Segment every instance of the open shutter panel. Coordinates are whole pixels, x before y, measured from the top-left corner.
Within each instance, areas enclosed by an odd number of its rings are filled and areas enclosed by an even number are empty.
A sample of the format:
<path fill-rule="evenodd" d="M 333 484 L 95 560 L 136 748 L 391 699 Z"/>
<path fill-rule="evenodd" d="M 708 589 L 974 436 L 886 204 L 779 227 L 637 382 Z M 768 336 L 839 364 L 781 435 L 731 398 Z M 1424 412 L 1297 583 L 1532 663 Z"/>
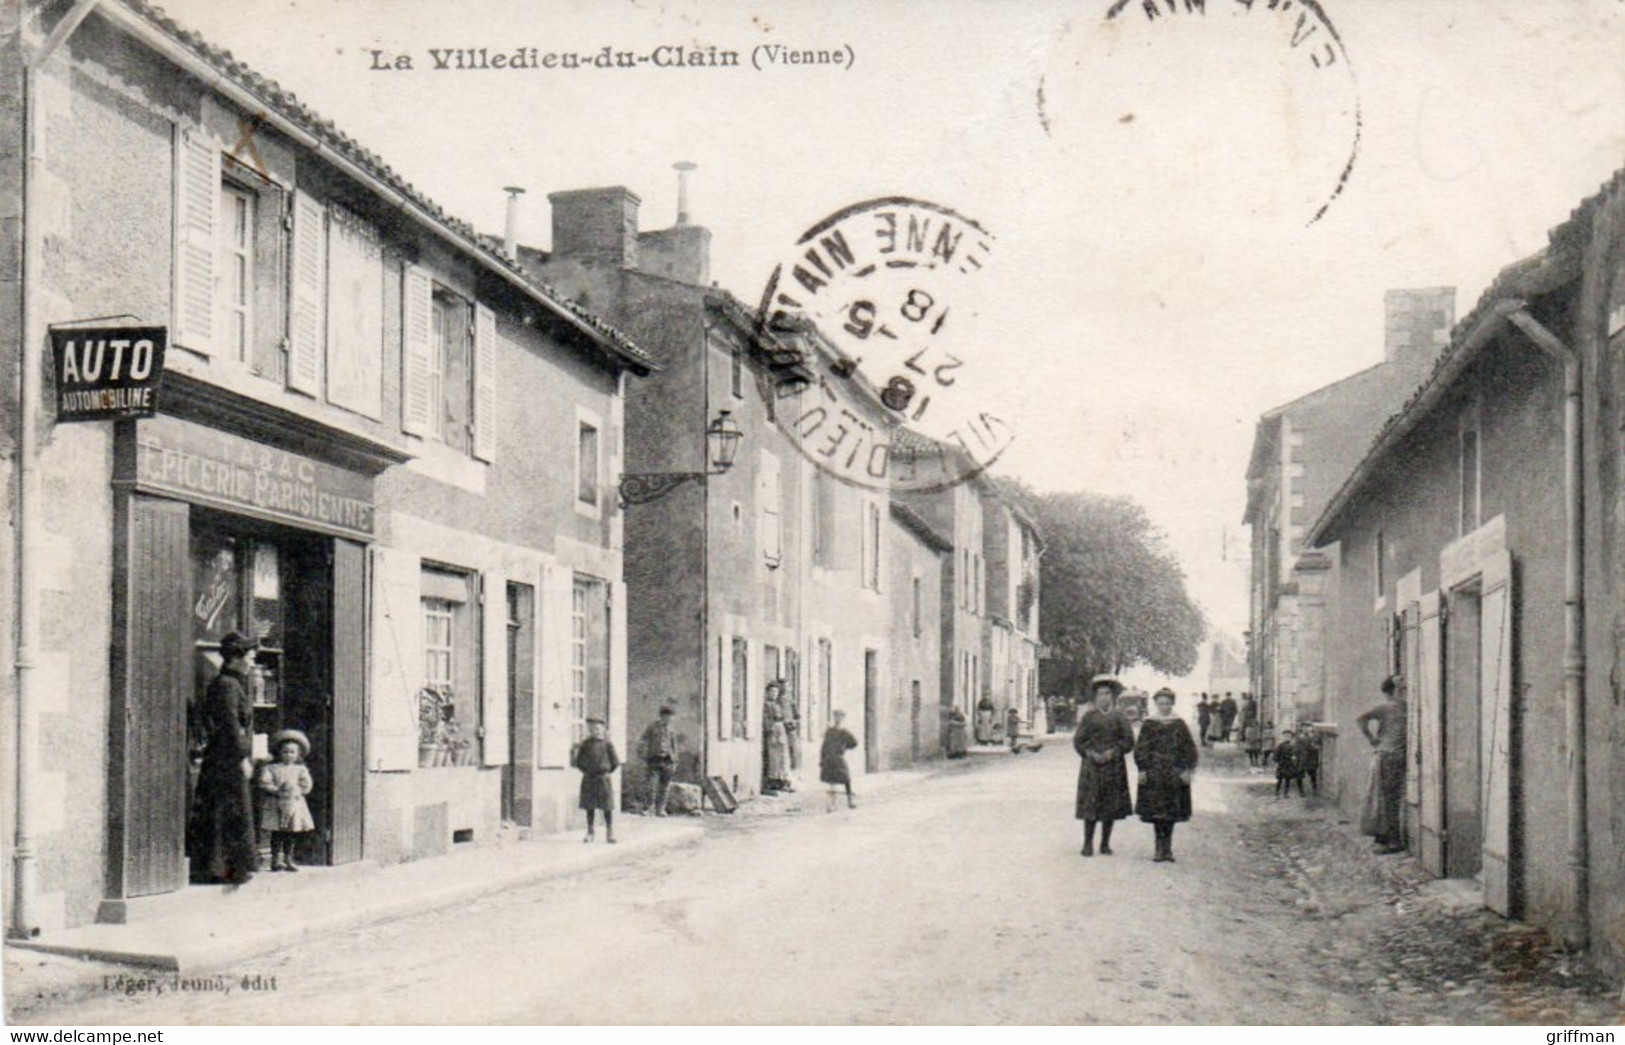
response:
<path fill-rule="evenodd" d="M 403 285 L 403 361 L 402 428 L 407 433 L 422 436 L 433 435 L 436 404 L 431 402 L 433 369 L 431 327 L 433 319 L 432 282 L 426 270 L 409 264 L 405 269 Z"/>
<path fill-rule="evenodd" d="M 474 359 L 474 414 L 473 453 L 475 457 L 488 462 L 494 460 L 497 440 L 496 409 L 497 332 L 494 311 L 476 303 Z"/>
<path fill-rule="evenodd" d="M 1419 778 L 1419 857 L 1425 869 L 1436 875 L 1445 874 L 1445 802 L 1443 757 L 1444 753 L 1443 656 L 1441 598 L 1437 591 L 1421 596 L 1417 683 L 1413 699 L 1417 705 L 1420 751 L 1415 775 Z"/>
<path fill-rule="evenodd" d="M 1512 718 L 1515 713 L 1512 682 L 1512 567 L 1510 554 L 1502 552 L 1485 560 L 1482 577 L 1480 658 L 1482 703 L 1480 726 L 1481 808 L 1483 812 L 1482 869 L 1485 905 L 1500 915 L 1514 917 L 1510 856 L 1512 804 L 1511 790 L 1514 767 L 1511 749 Z"/>
<path fill-rule="evenodd" d="M 175 158 L 176 193 L 175 274 L 173 311 L 174 343 L 203 354 L 212 353 L 214 334 L 215 227 L 219 204 L 220 182 L 220 153 L 214 142 L 198 131 L 177 128 Z"/>
<path fill-rule="evenodd" d="M 570 625 L 572 613 L 573 573 L 550 563 L 543 568 L 540 592 L 540 616 L 536 627 L 540 653 L 540 670 L 538 676 L 537 721 L 539 767 L 545 769 L 564 768 L 568 763 L 572 741 L 569 708 L 571 649 Z"/>
<path fill-rule="evenodd" d="M 315 396 L 320 392 L 325 343 L 325 312 L 326 258 L 325 211 L 320 202 L 303 192 L 295 192 L 293 209 L 292 266 L 289 352 L 287 385 L 291 389 Z"/>

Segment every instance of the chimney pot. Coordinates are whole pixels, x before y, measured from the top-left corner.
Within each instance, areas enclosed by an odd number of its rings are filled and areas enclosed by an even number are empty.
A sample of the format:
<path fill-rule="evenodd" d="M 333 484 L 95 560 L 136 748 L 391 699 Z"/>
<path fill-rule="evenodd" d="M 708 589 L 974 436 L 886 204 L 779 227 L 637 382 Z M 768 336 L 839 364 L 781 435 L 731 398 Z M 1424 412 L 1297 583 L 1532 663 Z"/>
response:
<path fill-rule="evenodd" d="M 504 236 L 504 253 L 511 259 L 517 259 L 517 239 L 520 198 L 526 191 L 523 187 L 509 186 L 503 190 L 507 195 Z"/>
<path fill-rule="evenodd" d="M 689 175 L 693 170 L 697 169 L 697 164 L 689 161 L 680 161 L 673 164 L 673 169 L 678 172 L 678 197 L 676 226 L 687 226 L 690 222 L 689 199 L 688 195 Z"/>

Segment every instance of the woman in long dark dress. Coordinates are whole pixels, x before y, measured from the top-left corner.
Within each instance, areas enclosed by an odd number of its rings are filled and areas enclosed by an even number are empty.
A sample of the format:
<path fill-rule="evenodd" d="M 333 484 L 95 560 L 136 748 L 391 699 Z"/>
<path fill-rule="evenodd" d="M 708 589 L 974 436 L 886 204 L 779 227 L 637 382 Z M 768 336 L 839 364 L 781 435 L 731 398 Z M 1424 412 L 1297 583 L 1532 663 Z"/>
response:
<path fill-rule="evenodd" d="M 1191 783 L 1198 760 L 1197 745 L 1185 721 L 1173 714 L 1176 694 L 1164 687 L 1153 696 L 1156 712 L 1144 720 L 1133 753 L 1138 775 L 1136 811 L 1140 819 L 1153 825 L 1155 838 L 1154 862 L 1174 862 L 1171 845 L 1175 824 L 1189 820 L 1192 812 Z"/>
<path fill-rule="evenodd" d="M 189 846 L 194 876 L 201 880 L 241 885 L 250 879 L 258 864 L 251 783 L 253 742 L 253 704 L 246 684 L 256 643 L 232 631 L 221 640 L 220 651 L 224 666 L 208 687 L 200 711 L 204 745 L 191 820 Z"/>
<path fill-rule="evenodd" d="M 1099 676 L 1091 682 L 1093 704 L 1081 714 L 1073 739 L 1074 748 L 1081 758 L 1076 797 L 1076 818 L 1084 820 L 1084 840 L 1081 856 L 1094 856 L 1094 838 L 1097 822 L 1101 831 L 1101 855 L 1112 855 L 1110 841 L 1114 822 L 1127 817 L 1133 813 L 1125 758 L 1134 746 L 1133 730 L 1127 719 L 1112 708 L 1124 686 L 1114 678 Z"/>

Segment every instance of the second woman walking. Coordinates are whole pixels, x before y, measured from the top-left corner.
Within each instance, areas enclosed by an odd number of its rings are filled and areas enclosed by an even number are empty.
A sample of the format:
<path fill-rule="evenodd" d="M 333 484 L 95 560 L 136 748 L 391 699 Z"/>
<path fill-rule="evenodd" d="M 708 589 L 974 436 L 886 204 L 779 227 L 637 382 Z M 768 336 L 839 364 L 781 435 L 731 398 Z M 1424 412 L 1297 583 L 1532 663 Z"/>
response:
<path fill-rule="evenodd" d="M 1096 825 L 1100 825 L 1101 855 L 1112 855 L 1110 843 L 1114 823 L 1133 813 L 1125 758 L 1135 745 L 1132 727 L 1126 718 L 1113 708 L 1124 686 L 1111 676 L 1098 676 L 1090 683 L 1094 703 L 1081 714 L 1073 739 L 1074 749 L 1081 758 L 1076 795 L 1076 818 L 1084 821 L 1084 842 L 1080 854 L 1085 857 L 1093 857 Z"/>

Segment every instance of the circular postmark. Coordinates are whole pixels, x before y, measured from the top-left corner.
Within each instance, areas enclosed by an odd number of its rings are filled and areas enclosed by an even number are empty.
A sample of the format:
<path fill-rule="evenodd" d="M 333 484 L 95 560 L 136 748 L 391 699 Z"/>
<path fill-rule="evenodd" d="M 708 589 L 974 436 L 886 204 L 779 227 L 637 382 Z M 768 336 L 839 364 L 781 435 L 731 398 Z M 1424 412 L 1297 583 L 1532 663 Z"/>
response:
<path fill-rule="evenodd" d="M 993 251 L 995 237 L 979 223 L 939 204 L 907 197 L 884 197 L 844 208 L 808 229 L 775 267 L 761 299 L 758 322 L 764 337 L 781 347 L 758 374 L 776 403 L 786 437 L 809 461 L 837 479 L 862 488 L 931 493 L 962 483 L 985 471 L 1009 447 L 1015 433 L 998 408 L 978 393 L 978 378 L 994 366 L 992 342 L 981 334 L 976 281 Z"/>
<path fill-rule="evenodd" d="M 1321 0 L 1098 0 L 1094 13 L 1075 18 L 1059 36 L 1037 88 L 1036 113 L 1044 132 L 1088 158 L 1087 176 L 1093 191 L 1120 202 L 1143 201 L 1184 221 L 1206 222 L 1217 213 L 1310 226 L 1321 219 L 1351 181 L 1359 154 L 1363 121 L 1358 84 L 1345 40 Z"/>

